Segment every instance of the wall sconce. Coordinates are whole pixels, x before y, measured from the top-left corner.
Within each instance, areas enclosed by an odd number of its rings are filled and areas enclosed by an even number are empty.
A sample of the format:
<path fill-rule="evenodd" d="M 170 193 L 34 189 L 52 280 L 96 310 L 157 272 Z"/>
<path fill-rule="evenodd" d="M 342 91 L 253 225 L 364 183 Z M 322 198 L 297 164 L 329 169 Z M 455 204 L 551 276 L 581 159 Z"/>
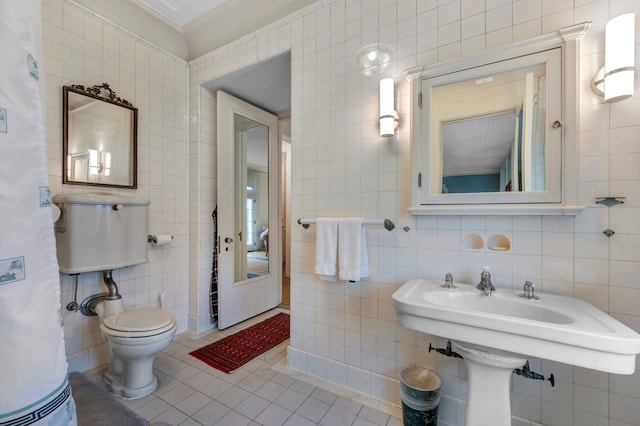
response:
<path fill-rule="evenodd" d="M 635 14 L 627 13 L 611 19 L 605 26 L 605 64 L 594 77 L 591 84 L 592 90 L 597 94 L 604 97 L 604 102 L 616 102 L 631 97 L 634 93 L 634 82 L 635 62 L 634 58 L 635 46 Z"/>
<path fill-rule="evenodd" d="M 102 173 L 106 176 L 110 176 L 111 159 L 111 155 L 109 152 L 99 151 L 92 149 L 88 149 L 89 157 L 89 175 L 97 175 Z"/>
<path fill-rule="evenodd" d="M 103 166 L 103 172 L 105 176 L 109 176 L 110 174 L 111 162 L 111 154 L 108 152 L 101 152 L 101 162 Z"/>
<path fill-rule="evenodd" d="M 97 175 L 99 172 L 98 155 L 98 151 L 93 149 L 88 149 L 89 157 L 89 174 L 92 175 Z"/>
<path fill-rule="evenodd" d="M 395 130 L 399 123 L 399 117 L 395 109 L 395 96 L 394 89 L 395 83 L 393 78 L 389 77 L 380 80 L 380 100 L 379 98 L 380 106 L 380 136 L 394 136 Z"/>

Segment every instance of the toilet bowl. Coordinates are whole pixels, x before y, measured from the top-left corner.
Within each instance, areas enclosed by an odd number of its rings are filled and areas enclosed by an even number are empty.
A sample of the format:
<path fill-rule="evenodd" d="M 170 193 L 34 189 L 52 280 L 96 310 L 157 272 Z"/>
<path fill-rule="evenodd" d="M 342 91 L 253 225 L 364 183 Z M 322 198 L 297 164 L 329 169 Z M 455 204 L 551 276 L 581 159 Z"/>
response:
<path fill-rule="evenodd" d="M 155 391 L 158 385 L 157 379 L 153 373 L 153 364 L 155 355 L 170 344 L 175 335 L 177 326 L 171 314 L 163 309 L 155 308 L 142 308 L 130 310 L 124 310 L 124 303 L 120 300 L 106 300 L 96 305 L 96 312 L 101 321 L 100 329 L 109 349 L 109 363 L 104 375 L 104 379 L 111 393 L 126 399 L 135 399 L 143 397 Z"/>

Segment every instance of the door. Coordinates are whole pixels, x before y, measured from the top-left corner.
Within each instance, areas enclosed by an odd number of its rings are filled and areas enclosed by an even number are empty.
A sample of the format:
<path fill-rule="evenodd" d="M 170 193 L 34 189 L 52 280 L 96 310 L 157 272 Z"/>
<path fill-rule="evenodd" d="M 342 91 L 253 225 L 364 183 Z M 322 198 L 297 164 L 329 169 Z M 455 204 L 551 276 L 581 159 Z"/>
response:
<path fill-rule="evenodd" d="M 278 121 L 276 116 L 223 92 L 217 91 L 217 119 L 218 123 L 217 146 L 217 162 L 219 274 L 219 309 L 218 328 L 224 329 L 275 307 L 279 304 L 280 265 L 279 198 L 279 144 L 277 138 Z"/>

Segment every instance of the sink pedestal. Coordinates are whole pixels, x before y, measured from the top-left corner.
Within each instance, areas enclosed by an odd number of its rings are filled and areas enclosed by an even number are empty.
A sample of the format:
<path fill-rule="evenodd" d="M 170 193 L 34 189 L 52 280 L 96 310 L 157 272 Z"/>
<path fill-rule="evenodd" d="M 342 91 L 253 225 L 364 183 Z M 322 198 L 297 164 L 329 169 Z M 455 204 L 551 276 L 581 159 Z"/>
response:
<path fill-rule="evenodd" d="M 513 370 L 522 367 L 527 359 L 516 355 L 476 345 L 452 341 L 454 350 L 462 356 L 466 365 L 468 382 L 467 387 L 466 416 L 465 426 L 511 426 L 510 398 L 510 380 Z"/>

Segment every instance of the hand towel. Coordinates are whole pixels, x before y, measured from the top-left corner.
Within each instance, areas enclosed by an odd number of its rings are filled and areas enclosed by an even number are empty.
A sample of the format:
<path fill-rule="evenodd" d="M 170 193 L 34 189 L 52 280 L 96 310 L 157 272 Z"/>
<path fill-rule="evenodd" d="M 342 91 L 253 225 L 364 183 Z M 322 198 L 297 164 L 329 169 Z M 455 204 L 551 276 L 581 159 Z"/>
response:
<path fill-rule="evenodd" d="M 337 242 L 338 238 L 338 220 L 334 218 L 318 218 L 316 222 L 316 245 L 315 268 L 315 273 L 320 275 L 320 278 L 327 281 L 336 281 L 337 250 L 338 248 Z"/>
<path fill-rule="evenodd" d="M 339 277 L 341 280 L 358 281 L 362 278 L 369 276 L 368 259 L 365 230 L 363 228 L 363 222 L 362 218 L 345 218 L 339 220 L 338 227 L 338 261 Z"/>

